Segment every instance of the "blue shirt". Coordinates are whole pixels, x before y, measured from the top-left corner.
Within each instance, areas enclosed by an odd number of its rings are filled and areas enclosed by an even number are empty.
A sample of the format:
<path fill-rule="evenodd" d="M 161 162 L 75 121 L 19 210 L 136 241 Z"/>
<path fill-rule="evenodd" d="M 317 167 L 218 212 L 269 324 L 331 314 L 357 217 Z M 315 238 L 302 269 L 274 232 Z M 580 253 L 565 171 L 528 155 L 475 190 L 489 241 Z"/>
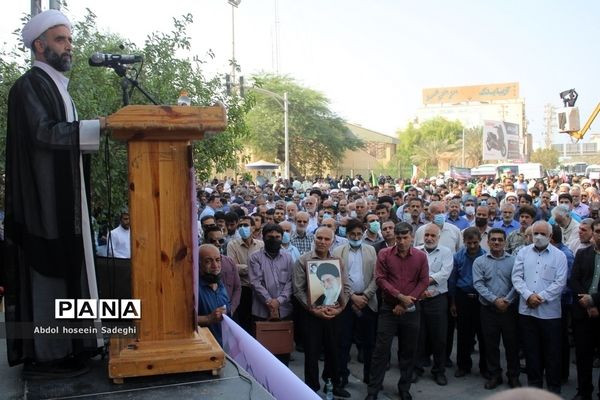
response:
<path fill-rule="evenodd" d="M 509 225 L 505 224 L 503 220 L 501 220 L 496 222 L 491 226 L 494 228 L 499 228 L 504 230 L 507 236 L 512 232 L 516 230 L 520 229 L 520 223 L 514 220 L 513 219 Z"/>
<path fill-rule="evenodd" d="M 462 247 L 454 256 L 454 264 L 452 273 L 448 282 L 449 293 L 453 296 L 456 288 L 460 288 L 463 292 L 475 294 L 476 292 L 473 286 L 473 262 L 479 257 L 487 253 L 481 247 L 475 255 L 469 255 L 467 251 L 466 247 Z"/>
<path fill-rule="evenodd" d="M 538 251 L 533 244 L 524 247 L 518 252 L 512 274 L 512 281 L 515 288 L 520 295 L 519 312 L 520 314 L 541 319 L 556 319 L 561 317 L 561 295 L 566 285 L 568 269 L 566 257 L 563 252 L 552 245 L 548 245 L 544 250 Z M 534 293 L 539 295 L 544 301 L 537 308 L 530 308 L 525 301 Z"/>
<path fill-rule="evenodd" d="M 461 231 L 471 226 L 469 222 L 466 218 L 459 216 L 458 218 L 454 220 L 447 216 L 445 221 L 459 228 Z"/>
<path fill-rule="evenodd" d="M 511 278 L 515 259 L 515 256 L 504 252 L 502 256 L 497 258 L 488 253 L 476 259 L 473 265 L 473 285 L 479 294 L 479 301 L 484 305 L 492 305 L 497 298 L 504 298 L 511 303 L 517 299 L 517 294 L 513 286 Z"/>
<path fill-rule="evenodd" d="M 211 313 L 216 309 L 223 306 L 226 306 L 228 315 L 230 313 L 231 307 L 229 298 L 225 287 L 223 283 L 219 282 L 216 290 L 213 290 L 200 276 L 199 281 L 199 286 L 198 315 L 207 315 Z M 211 324 L 208 327 L 211 332 L 219 344 L 223 347 L 222 337 L 221 322 L 217 323 Z"/>
<path fill-rule="evenodd" d="M 568 271 L 567 276 L 567 280 L 571 278 L 572 269 L 574 261 L 574 256 L 572 251 L 565 245 L 561 242 L 557 248 L 562 251 L 565 255 L 567 259 L 567 265 Z M 572 292 L 568 285 L 567 285 L 563 291 L 561 300 L 563 304 L 572 304 Z"/>

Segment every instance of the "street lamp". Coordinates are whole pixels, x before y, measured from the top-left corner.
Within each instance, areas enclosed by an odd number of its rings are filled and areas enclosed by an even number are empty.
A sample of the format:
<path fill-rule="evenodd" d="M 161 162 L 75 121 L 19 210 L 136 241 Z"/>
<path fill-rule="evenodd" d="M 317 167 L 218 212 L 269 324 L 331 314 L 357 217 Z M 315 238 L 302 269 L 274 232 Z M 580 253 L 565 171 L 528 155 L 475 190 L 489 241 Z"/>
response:
<path fill-rule="evenodd" d="M 231 59 L 232 65 L 232 77 L 235 82 L 235 71 L 236 67 L 235 50 L 235 17 L 234 19 L 235 12 L 235 8 L 237 8 L 241 2 L 241 0 L 228 0 L 228 5 L 229 3 L 232 7 L 232 61 Z"/>
<path fill-rule="evenodd" d="M 283 108 L 284 114 L 284 178 L 289 180 L 289 139 L 288 116 L 288 107 L 289 103 L 288 101 L 287 92 L 284 92 L 282 96 L 278 94 L 262 88 L 258 87 L 250 87 L 249 90 L 254 90 L 258 92 L 262 93 L 272 98 Z"/>

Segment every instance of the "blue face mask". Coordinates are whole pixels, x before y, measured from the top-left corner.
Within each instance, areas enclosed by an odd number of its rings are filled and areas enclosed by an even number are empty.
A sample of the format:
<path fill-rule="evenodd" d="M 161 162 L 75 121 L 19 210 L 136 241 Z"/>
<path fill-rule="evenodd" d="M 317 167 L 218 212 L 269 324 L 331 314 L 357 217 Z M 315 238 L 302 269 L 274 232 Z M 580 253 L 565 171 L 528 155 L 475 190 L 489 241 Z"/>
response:
<path fill-rule="evenodd" d="M 291 239 L 291 236 L 289 232 L 284 232 L 282 238 L 282 244 L 286 244 L 290 243 Z"/>
<path fill-rule="evenodd" d="M 328 213 L 324 213 L 323 215 L 323 219 L 327 219 L 332 218 L 332 215 Z"/>
<path fill-rule="evenodd" d="M 346 227 L 344 226 L 339 226 L 338 229 L 338 235 L 342 237 L 346 237 Z"/>
<path fill-rule="evenodd" d="M 348 241 L 350 245 L 351 246 L 357 248 L 355 247 L 360 247 L 362 243 L 362 239 L 355 240 L 351 240 L 349 239 Z"/>
<path fill-rule="evenodd" d="M 380 229 L 380 225 L 379 221 L 372 221 L 369 225 L 369 230 L 373 233 L 378 233 Z"/>
<path fill-rule="evenodd" d="M 241 238 L 243 239 L 247 239 L 250 237 L 251 233 L 250 227 L 244 226 L 238 228 L 238 232 Z"/>
<path fill-rule="evenodd" d="M 445 214 L 441 213 L 442 214 L 437 214 L 434 216 L 434 220 L 433 222 L 437 225 L 441 227 L 444 224 L 445 220 Z"/>

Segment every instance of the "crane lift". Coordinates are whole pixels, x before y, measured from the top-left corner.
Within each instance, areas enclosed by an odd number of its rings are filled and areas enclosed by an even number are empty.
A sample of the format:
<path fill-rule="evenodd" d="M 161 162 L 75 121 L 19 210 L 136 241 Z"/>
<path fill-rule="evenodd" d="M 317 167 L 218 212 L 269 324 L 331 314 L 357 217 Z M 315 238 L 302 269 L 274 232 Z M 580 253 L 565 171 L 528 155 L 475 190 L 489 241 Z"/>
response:
<path fill-rule="evenodd" d="M 559 132 L 568 134 L 577 141 L 583 138 L 600 112 L 600 103 L 597 104 L 594 110 L 582 128 L 580 129 L 579 109 L 575 105 L 578 95 L 574 88 L 561 92 L 560 96 L 563 101 L 564 108 L 557 113 Z"/>

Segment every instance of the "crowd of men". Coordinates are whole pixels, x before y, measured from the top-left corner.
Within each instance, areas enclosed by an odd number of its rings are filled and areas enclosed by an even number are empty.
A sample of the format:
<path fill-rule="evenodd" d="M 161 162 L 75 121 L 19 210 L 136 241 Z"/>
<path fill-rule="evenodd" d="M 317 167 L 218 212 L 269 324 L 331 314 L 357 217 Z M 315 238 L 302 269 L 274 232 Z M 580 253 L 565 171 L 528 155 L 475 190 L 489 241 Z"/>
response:
<path fill-rule="evenodd" d="M 472 373 L 474 348 L 479 350 L 478 368 L 485 389 L 494 389 L 504 383 L 500 343 L 504 346 L 506 384 L 512 388 L 520 387 L 521 359 L 525 359 L 526 384 L 559 394 L 568 377 L 570 361 L 569 341 L 574 342 L 577 367 L 577 399 L 592 399 L 592 367 L 600 345 L 600 329 L 598 284 L 600 273 L 600 200 L 598 182 L 573 177 L 568 184 L 556 178 L 528 182 L 522 176 L 472 183 L 434 178 L 409 185 L 381 177 L 377 186 L 360 179 L 334 179 L 250 182 L 213 181 L 198 191 L 201 267 L 208 246 L 229 272 L 220 279 L 208 276 L 212 272 L 202 267 L 201 292 L 208 283 L 225 288 L 231 301 L 226 309 L 242 327 L 252 334 L 254 321 L 279 319 L 295 321 L 295 348 L 305 353 L 304 380 L 316 392 L 331 380 L 335 397 L 350 397 L 348 390 L 350 350 L 354 343 L 363 366 L 362 380 L 368 385 L 368 399 L 376 399 L 392 361 L 391 348 L 393 338 L 398 336 L 399 394 L 401 399 L 411 399 L 410 388 L 430 366 L 434 383 L 447 386 L 446 368 L 454 365 L 449 356 L 455 351 L 456 379 Z M 200 309 L 212 319 L 205 324 L 217 332 L 223 303 L 200 304 Z M 337 259 L 341 267 L 316 272 L 318 288 L 308 274 L 313 261 Z M 311 303 L 308 291 L 322 290 L 321 302 Z M 324 370 L 319 378 L 318 358 L 324 359 Z M 291 355 L 276 355 L 287 365 Z"/>

